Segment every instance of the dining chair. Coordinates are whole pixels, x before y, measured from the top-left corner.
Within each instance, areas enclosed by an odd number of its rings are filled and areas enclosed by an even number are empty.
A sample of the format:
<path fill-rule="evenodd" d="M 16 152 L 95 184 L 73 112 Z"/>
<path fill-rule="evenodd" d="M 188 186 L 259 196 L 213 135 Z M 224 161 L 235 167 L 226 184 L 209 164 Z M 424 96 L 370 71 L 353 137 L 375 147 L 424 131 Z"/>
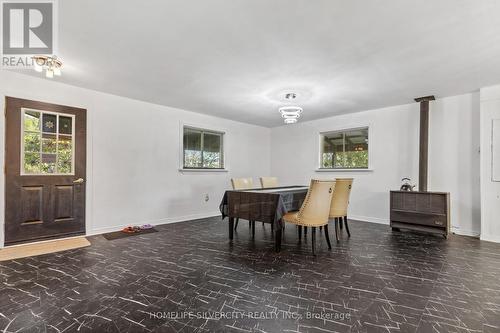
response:
<path fill-rule="evenodd" d="M 263 188 L 269 188 L 278 187 L 278 179 L 275 177 L 260 177 L 260 181 L 262 189 Z"/>
<path fill-rule="evenodd" d="M 253 179 L 251 178 L 232 178 L 231 181 L 232 186 L 234 190 L 240 190 L 249 189 L 253 188 Z"/>
<path fill-rule="evenodd" d="M 231 182 L 233 190 L 239 190 L 252 189 L 253 187 L 253 179 L 251 178 L 231 178 Z M 236 230 L 238 225 L 239 219 L 240 218 L 236 218 L 235 223 L 234 230 Z M 252 221 L 249 221 L 249 227 L 252 227 Z"/>
<path fill-rule="evenodd" d="M 350 233 L 348 225 L 347 213 L 349 202 L 350 195 L 353 182 L 353 178 L 336 178 L 335 183 L 335 188 L 333 193 L 329 215 L 329 219 L 335 219 L 335 228 L 336 240 L 339 241 L 339 227 L 343 221 L 349 238 L 350 237 Z"/>
<path fill-rule="evenodd" d="M 330 181 L 316 180 L 312 179 L 306 197 L 299 211 L 286 213 L 283 217 L 283 221 L 299 226 L 299 240 L 301 236 L 301 227 L 312 227 L 312 252 L 315 256 L 315 247 L 316 227 L 323 227 L 329 250 L 331 247 L 328 230 L 330 206 L 335 186 L 335 181 Z"/>

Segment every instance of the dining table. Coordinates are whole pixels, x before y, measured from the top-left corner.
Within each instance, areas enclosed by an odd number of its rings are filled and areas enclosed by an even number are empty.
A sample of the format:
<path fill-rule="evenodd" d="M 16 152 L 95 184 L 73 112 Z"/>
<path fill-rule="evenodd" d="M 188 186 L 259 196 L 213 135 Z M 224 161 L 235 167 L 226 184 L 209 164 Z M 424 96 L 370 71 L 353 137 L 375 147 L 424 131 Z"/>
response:
<path fill-rule="evenodd" d="M 281 241 L 284 224 L 282 217 L 288 212 L 299 210 L 307 195 L 308 186 L 295 185 L 291 186 L 268 188 L 262 188 L 238 190 L 229 190 L 225 191 L 219 208 L 223 219 L 228 218 L 228 224 L 229 240 L 232 241 L 234 236 L 234 223 L 235 219 L 245 219 L 254 223 L 256 221 L 271 224 L 275 235 L 275 249 L 278 253 L 281 248 Z M 252 231 L 253 238 L 255 236 L 255 229 L 253 226 Z"/>

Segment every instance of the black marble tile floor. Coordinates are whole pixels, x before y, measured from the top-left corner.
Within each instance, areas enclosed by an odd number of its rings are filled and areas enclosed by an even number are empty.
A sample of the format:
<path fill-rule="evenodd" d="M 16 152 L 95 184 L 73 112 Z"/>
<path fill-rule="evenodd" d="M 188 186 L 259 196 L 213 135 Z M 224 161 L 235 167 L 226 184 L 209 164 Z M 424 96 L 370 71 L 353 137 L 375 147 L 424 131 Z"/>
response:
<path fill-rule="evenodd" d="M 255 242 L 251 238 L 246 221 L 240 221 L 232 246 L 228 241 L 227 221 L 211 218 L 157 227 L 160 232 L 110 241 L 100 236 L 89 237 L 92 247 L 0 263 L 0 332 L 289 332 L 293 333 L 336 332 L 500 332 L 500 244 L 484 242 L 468 237 L 450 236 L 448 240 L 436 236 L 406 232 L 392 232 L 388 226 L 354 221 L 350 223 L 352 238 L 345 236 L 328 251 L 324 237 L 320 237 L 316 257 L 311 256 L 310 242 L 298 241 L 295 227 L 287 226 L 281 253 L 275 253 L 270 228 L 257 222 Z"/>

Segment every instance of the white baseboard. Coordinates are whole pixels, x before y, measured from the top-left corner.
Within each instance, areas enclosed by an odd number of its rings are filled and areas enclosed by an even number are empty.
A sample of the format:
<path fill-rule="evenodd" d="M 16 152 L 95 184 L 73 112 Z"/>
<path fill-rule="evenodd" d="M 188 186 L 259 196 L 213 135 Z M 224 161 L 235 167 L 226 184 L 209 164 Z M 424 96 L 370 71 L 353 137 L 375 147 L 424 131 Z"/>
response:
<path fill-rule="evenodd" d="M 350 219 L 364 221 L 373 223 L 389 225 L 389 220 L 379 218 L 363 216 L 353 215 L 348 215 L 349 220 Z"/>
<path fill-rule="evenodd" d="M 485 241 L 493 242 L 498 243 L 500 243 L 500 236 L 498 235 L 493 235 L 481 234 L 480 239 L 480 240 Z"/>
<path fill-rule="evenodd" d="M 192 220 L 207 218 L 211 217 L 220 216 L 221 214 L 218 210 L 217 212 L 196 214 L 189 215 L 171 218 L 166 218 L 154 220 L 144 221 L 139 221 L 137 222 L 100 228 L 96 228 L 87 233 L 87 236 L 97 235 L 110 232 L 118 231 L 122 229 L 127 226 L 134 225 L 145 225 L 143 224 L 160 225 L 174 223 L 191 221 Z"/>
<path fill-rule="evenodd" d="M 451 228 L 451 232 L 455 234 L 465 236 L 478 237 L 480 236 L 480 232 L 472 230 L 468 230 L 462 229 L 455 227 L 452 226 Z"/>

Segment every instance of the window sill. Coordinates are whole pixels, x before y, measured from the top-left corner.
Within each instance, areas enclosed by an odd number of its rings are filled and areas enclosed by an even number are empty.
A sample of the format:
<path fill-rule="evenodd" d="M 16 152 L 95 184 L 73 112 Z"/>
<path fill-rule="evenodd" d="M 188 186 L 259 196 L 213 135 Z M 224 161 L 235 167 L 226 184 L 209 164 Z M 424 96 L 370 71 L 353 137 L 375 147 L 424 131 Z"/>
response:
<path fill-rule="evenodd" d="M 371 168 L 355 169 L 331 169 L 323 168 L 319 168 L 314 171 L 316 172 L 371 172 L 375 171 Z"/>
<path fill-rule="evenodd" d="M 187 169 L 181 168 L 180 167 L 179 172 L 184 173 L 192 173 L 190 172 L 200 173 L 209 172 L 207 173 L 220 172 L 228 172 L 228 169 Z"/>

